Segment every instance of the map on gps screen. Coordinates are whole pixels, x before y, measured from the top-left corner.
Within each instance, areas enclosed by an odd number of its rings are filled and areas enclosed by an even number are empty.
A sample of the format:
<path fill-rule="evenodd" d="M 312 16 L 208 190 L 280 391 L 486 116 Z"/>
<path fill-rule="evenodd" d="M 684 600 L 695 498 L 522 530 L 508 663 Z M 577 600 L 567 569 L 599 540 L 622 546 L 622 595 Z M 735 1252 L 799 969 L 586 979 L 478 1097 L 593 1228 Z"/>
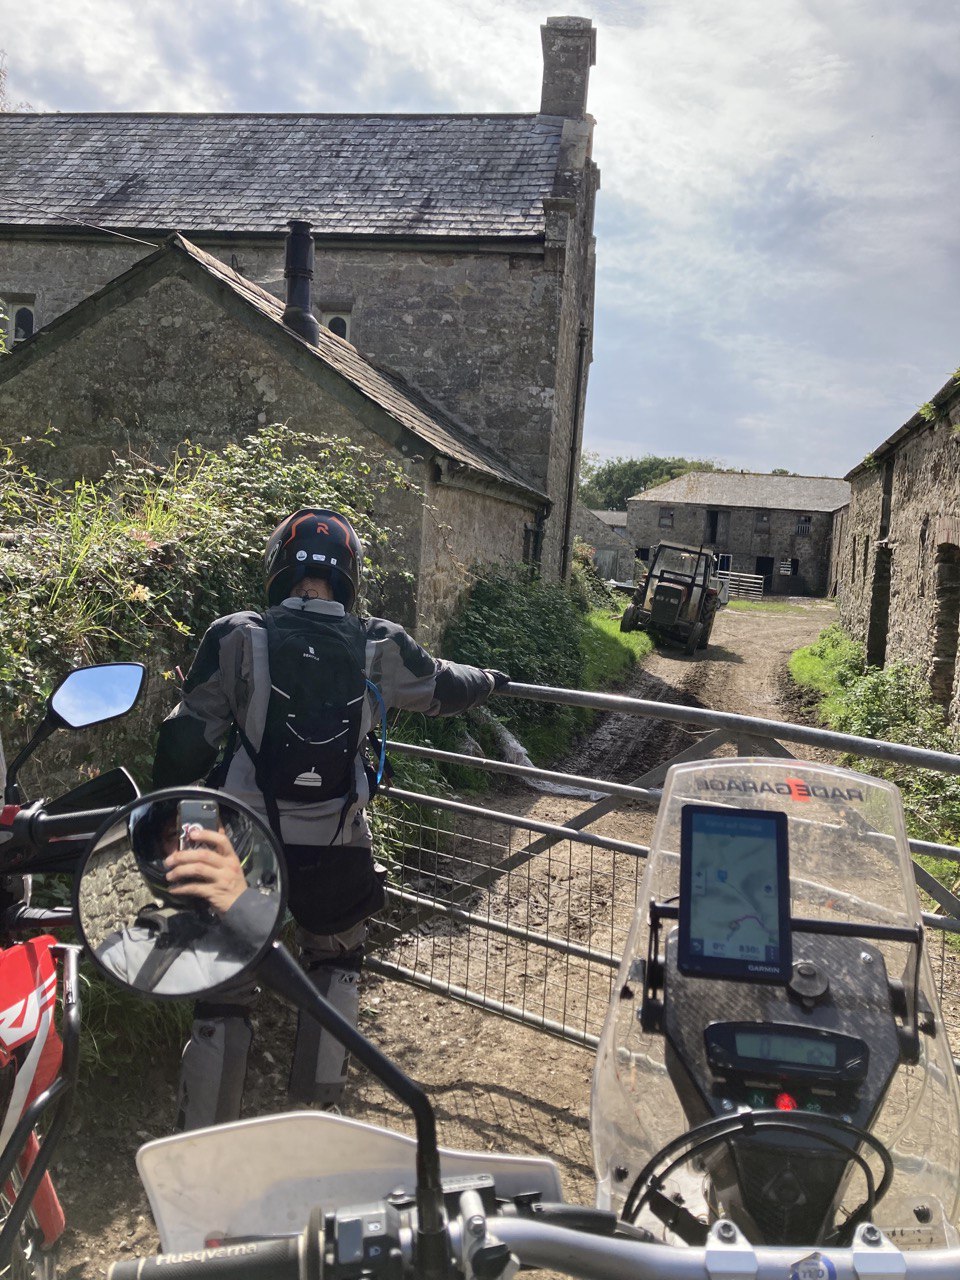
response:
<path fill-rule="evenodd" d="M 781 814 L 766 812 L 740 813 L 687 805 L 683 820 L 681 903 L 681 967 L 693 971 L 727 972 L 732 976 L 774 976 L 782 969 L 789 950 L 789 888 L 786 863 L 785 823 Z"/>

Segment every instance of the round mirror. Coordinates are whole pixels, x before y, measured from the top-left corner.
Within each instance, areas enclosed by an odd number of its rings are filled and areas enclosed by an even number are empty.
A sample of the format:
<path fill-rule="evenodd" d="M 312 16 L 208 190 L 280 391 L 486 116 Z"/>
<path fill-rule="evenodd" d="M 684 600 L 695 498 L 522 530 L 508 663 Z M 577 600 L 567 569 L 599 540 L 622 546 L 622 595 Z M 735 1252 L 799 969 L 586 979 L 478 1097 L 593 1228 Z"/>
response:
<path fill-rule="evenodd" d="M 246 805 L 212 790 L 182 789 L 151 793 L 124 807 L 94 836 L 75 881 L 75 917 L 84 942 L 96 963 L 119 983 L 146 995 L 173 998 L 197 997 L 234 982 L 254 969 L 280 929 L 285 905 L 284 870 L 279 845 L 272 833 Z"/>
<path fill-rule="evenodd" d="M 79 669 L 68 674 L 52 693 L 48 702 L 49 711 L 66 727 L 77 729 L 104 722 L 126 714 L 135 704 L 143 686 L 145 669 L 140 663 L 114 663 Z"/>

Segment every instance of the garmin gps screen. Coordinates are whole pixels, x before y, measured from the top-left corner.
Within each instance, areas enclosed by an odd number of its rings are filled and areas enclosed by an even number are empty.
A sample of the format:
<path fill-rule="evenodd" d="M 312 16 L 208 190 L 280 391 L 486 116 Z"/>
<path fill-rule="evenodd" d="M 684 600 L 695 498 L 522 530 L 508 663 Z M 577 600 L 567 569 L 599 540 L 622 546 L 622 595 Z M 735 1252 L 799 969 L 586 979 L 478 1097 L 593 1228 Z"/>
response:
<path fill-rule="evenodd" d="M 687 804 L 682 811 L 678 967 L 683 974 L 754 981 L 787 981 L 791 968 L 790 905 L 786 815 L 780 812 L 740 811 Z"/>

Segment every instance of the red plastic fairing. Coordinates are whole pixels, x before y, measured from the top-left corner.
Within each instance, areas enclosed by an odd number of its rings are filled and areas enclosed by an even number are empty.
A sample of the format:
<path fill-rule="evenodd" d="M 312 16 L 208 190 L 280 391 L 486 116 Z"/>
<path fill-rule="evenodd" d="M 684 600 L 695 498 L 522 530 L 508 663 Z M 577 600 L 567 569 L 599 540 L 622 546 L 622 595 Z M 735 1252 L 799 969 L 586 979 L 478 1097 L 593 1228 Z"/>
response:
<path fill-rule="evenodd" d="M 17 1074 L 6 1113 L 0 1125 L 0 1149 L 6 1146 L 19 1119 L 28 1105 L 51 1085 L 58 1076 L 62 1060 L 62 1045 L 54 1023 L 53 1011 L 57 992 L 57 968 L 50 950 L 57 940 L 48 934 L 11 946 L 0 954 L 0 1054 L 15 1056 L 18 1062 Z M 42 1233 L 44 1248 L 52 1245 L 65 1228 L 64 1215 L 49 1175 L 45 1174 L 34 1197 L 33 1210 Z M 31 1134 L 18 1160 L 21 1177 L 26 1175 L 37 1156 L 39 1144 L 35 1134 Z M 4 1189 L 10 1197 L 12 1187 Z"/>

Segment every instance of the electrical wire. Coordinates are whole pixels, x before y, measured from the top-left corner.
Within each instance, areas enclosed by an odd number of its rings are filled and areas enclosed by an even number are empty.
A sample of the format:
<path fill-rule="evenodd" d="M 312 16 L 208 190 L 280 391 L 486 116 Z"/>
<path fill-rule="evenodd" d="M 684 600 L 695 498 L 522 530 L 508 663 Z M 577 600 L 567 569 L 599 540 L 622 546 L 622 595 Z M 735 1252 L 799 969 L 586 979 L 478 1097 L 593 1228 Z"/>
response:
<path fill-rule="evenodd" d="M 155 250 L 159 248 L 159 244 L 128 235 L 113 229 L 80 219 L 72 219 L 63 214 L 44 208 L 33 201 L 29 201 L 5 194 L 2 198 L 4 202 L 12 201 L 46 217 L 54 219 L 66 226 L 88 228 L 102 233 L 111 235 L 126 241 L 149 247 Z"/>
<path fill-rule="evenodd" d="M 784 1131 L 805 1133 L 808 1137 L 839 1150 L 858 1163 L 866 1178 L 868 1197 L 850 1216 L 843 1228 L 845 1232 L 858 1224 L 886 1194 L 893 1177 L 893 1161 L 884 1144 L 871 1133 L 846 1121 L 820 1113 L 797 1113 L 774 1111 L 746 1111 L 734 1116 L 716 1118 L 699 1125 L 669 1142 L 648 1161 L 632 1184 L 621 1212 L 621 1219 L 635 1223 L 650 1190 L 660 1186 L 669 1175 L 698 1152 L 738 1134 L 776 1128 Z M 864 1157 L 854 1148 L 818 1130 L 817 1124 L 828 1125 L 871 1147 L 883 1163 L 883 1175 L 878 1186 Z M 691 1143 L 695 1144 L 672 1162 L 668 1168 L 653 1181 L 654 1172 L 662 1162 Z"/>

